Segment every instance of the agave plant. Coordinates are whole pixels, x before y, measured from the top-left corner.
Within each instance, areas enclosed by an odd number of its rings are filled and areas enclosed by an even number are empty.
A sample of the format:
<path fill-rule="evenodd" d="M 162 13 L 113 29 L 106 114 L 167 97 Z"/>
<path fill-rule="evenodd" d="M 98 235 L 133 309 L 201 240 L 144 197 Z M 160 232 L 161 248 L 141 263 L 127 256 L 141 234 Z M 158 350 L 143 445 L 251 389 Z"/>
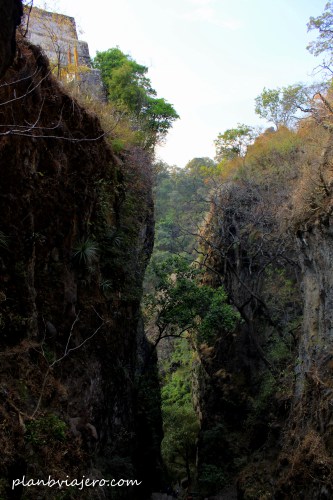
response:
<path fill-rule="evenodd" d="M 113 288 L 113 284 L 111 280 L 106 279 L 102 281 L 101 280 L 99 284 L 101 291 L 104 293 L 102 294 L 107 294 L 111 292 L 112 292 Z"/>
<path fill-rule="evenodd" d="M 1 230 L 0 233 L 0 248 L 5 248 L 5 250 L 8 246 L 8 238 Z"/>
<path fill-rule="evenodd" d="M 116 232 L 118 231 L 115 228 L 110 230 L 106 233 L 105 238 L 107 247 L 110 249 L 115 246 L 119 248 L 122 244 L 122 237 L 117 235 Z"/>
<path fill-rule="evenodd" d="M 92 265 L 96 261 L 98 257 L 98 246 L 95 241 L 89 238 L 80 240 L 74 248 L 73 259 L 78 265 L 82 265 L 88 267 Z"/>

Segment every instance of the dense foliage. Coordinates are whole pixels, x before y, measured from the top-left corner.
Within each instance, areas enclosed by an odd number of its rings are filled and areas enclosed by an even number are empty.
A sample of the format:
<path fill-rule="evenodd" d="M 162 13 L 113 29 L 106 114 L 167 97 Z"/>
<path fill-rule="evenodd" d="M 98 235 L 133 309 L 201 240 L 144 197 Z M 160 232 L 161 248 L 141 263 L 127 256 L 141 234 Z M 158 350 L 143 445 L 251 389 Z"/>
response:
<path fill-rule="evenodd" d="M 174 256 L 162 263 L 154 265 L 154 272 L 157 279 L 154 292 L 145 296 L 146 314 L 152 319 L 158 330 L 158 334 L 155 340 L 156 345 L 162 339 L 168 337 L 179 337 L 183 334 L 191 335 L 193 344 L 207 343 L 212 346 L 221 331 L 233 332 L 239 316 L 227 302 L 227 296 L 222 287 L 215 288 L 200 283 L 200 270 L 190 265 L 185 258 Z"/>
<path fill-rule="evenodd" d="M 152 88 L 150 80 L 147 76 L 148 68 L 139 64 L 128 55 L 124 54 L 118 47 L 109 49 L 103 52 L 98 52 L 94 60 L 94 66 L 100 70 L 105 87 L 107 91 L 108 99 L 114 106 L 118 113 L 123 113 L 129 117 L 133 128 L 141 132 L 141 140 L 145 148 L 151 148 L 157 143 L 163 140 L 175 120 L 179 118 L 173 106 L 164 99 L 156 97 L 156 91 Z"/>
<path fill-rule="evenodd" d="M 199 428 L 198 416 L 193 408 L 191 374 L 193 358 L 193 352 L 185 339 L 179 339 L 175 344 L 173 353 L 168 361 L 163 364 L 162 369 L 164 374 L 162 392 L 162 410 L 164 425 L 164 439 L 162 443 L 162 453 L 170 478 L 175 482 L 187 477 L 189 483 L 195 476 L 196 441 Z"/>
<path fill-rule="evenodd" d="M 162 162 L 156 162 L 155 167 L 155 215 L 156 219 L 155 232 L 155 243 L 152 261 L 147 277 L 147 285 L 153 281 L 152 266 L 156 263 L 161 263 L 172 254 L 188 255 L 190 259 L 194 259 L 197 255 L 194 249 L 197 235 L 210 206 L 210 192 L 214 183 L 216 172 L 216 164 L 209 158 L 193 158 L 184 169 L 169 166 Z"/>

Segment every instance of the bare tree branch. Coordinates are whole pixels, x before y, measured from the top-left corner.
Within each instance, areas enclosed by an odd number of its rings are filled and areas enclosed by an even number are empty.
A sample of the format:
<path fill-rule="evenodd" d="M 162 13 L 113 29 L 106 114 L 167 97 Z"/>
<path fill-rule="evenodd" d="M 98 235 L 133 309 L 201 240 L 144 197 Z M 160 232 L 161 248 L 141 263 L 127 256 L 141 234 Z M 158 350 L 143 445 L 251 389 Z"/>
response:
<path fill-rule="evenodd" d="M 98 328 L 89 336 L 85 339 L 76 347 L 68 348 L 73 335 L 75 325 L 79 321 L 80 311 L 79 311 L 74 320 L 71 326 L 64 351 L 63 355 L 56 359 L 50 364 L 48 362 L 48 366 L 44 376 L 42 385 L 40 393 L 35 409 L 32 414 L 29 418 L 34 419 L 39 410 L 43 397 L 48 377 L 53 367 L 63 361 L 70 353 L 79 349 L 95 336 L 101 329 L 106 323 L 98 313 L 98 316 L 102 321 Z M 40 347 L 41 347 L 41 353 L 45 360 L 47 361 L 44 350 L 43 345 L 45 341 L 45 333 L 44 337 Z M 43 317 L 44 325 L 45 323 L 44 319 Z M 45 327 L 46 330 L 46 324 Z"/>

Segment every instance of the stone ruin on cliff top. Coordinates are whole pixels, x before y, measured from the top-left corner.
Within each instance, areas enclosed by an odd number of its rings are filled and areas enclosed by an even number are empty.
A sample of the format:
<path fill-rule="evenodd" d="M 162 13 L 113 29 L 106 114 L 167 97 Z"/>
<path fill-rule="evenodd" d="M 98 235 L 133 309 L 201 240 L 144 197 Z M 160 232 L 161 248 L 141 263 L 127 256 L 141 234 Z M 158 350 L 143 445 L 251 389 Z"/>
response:
<path fill-rule="evenodd" d="M 87 43 L 78 39 L 75 18 L 61 14 L 51 12 L 35 7 L 31 9 L 25 8 L 24 17 L 22 24 L 22 30 L 26 32 L 26 38 L 32 43 L 41 47 L 49 59 L 52 70 L 57 77 L 70 83 L 75 83 L 78 89 L 82 92 L 100 101 L 106 101 L 106 93 L 104 88 L 99 70 L 92 68 L 91 58 L 89 52 L 89 48 Z"/>

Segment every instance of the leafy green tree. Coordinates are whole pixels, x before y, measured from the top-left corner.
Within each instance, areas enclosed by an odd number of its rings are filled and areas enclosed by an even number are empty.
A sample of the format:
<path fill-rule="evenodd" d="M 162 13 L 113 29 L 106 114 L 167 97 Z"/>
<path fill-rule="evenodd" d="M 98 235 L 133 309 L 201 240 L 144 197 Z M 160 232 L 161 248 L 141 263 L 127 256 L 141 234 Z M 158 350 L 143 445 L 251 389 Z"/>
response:
<path fill-rule="evenodd" d="M 187 163 L 185 167 L 185 171 L 189 172 L 193 176 L 204 178 L 206 178 L 208 174 L 215 170 L 216 164 L 211 158 L 207 157 L 196 157 L 191 160 Z"/>
<path fill-rule="evenodd" d="M 179 118 L 179 116 L 176 112 L 171 104 L 167 102 L 164 98 L 155 98 L 149 97 L 146 101 L 146 106 L 144 112 L 146 122 L 147 126 L 151 131 L 156 133 L 161 139 L 165 136 L 171 126 L 172 122 Z"/>
<path fill-rule="evenodd" d="M 311 16 L 307 26 L 309 31 L 314 30 L 318 30 L 319 34 L 317 39 L 309 43 L 307 47 L 310 53 L 316 56 L 326 53 L 328 57 L 323 63 L 323 67 L 329 69 L 332 74 L 332 70 L 331 68 L 333 61 L 333 2 L 327 2 L 325 6 L 324 12 L 319 16 L 315 18 Z"/>
<path fill-rule="evenodd" d="M 156 325 L 158 332 L 154 340 L 155 347 L 163 338 L 172 337 L 180 337 L 186 333 L 192 335 L 193 342 L 204 343 L 212 346 L 222 331 L 233 331 L 239 318 L 239 314 L 227 303 L 227 296 L 222 286 L 216 289 L 206 285 L 200 284 L 200 270 L 191 265 L 188 260 L 179 256 L 172 256 L 161 264 L 155 264 L 154 271 L 157 279 L 154 292 L 145 296 L 145 309 L 147 317 Z"/>
<path fill-rule="evenodd" d="M 193 354 L 188 343 L 185 339 L 179 339 L 175 344 L 173 353 L 170 360 L 165 364 L 164 369 L 165 374 L 161 393 L 162 399 L 162 409 L 164 425 L 164 439 L 162 443 L 162 455 L 169 473 L 174 480 L 178 480 L 184 477 L 185 473 L 190 483 L 195 471 L 196 449 L 196 442 L 199 430 L 199 422 L 193 406 L 191 394 L 192 390 L 191 374 L 192 366 Z"/>
<path fill-rule="evenodd" d="M 156 91 L 152 88 L 150 80 L 146 75 L 148 71 L 147 67 L 139 64 L 128 55 L 124 54 L 118 47 L 102 52 L 97 52 L 93 65 L 101 71 L 102 79 L 107 91 L 108 99 L 120 112 L 128 115 L 132 121 L 132 126 L 142 134 L 142 142 L 145 147 L 149 148 L 162 141 L 175 120 L 179 118 L 173 106 L 164 99 L 156 97 Z"/>
<path fill-rule="evenodd" d="M 165 437 L 162 443 L 162 454 L 169 470 L 175 477 L 175 479 L 181 479 L 186 472 L 189 483 L 193 476 L 196 452 L 196 440 L 199 429 L 198 419 L 194 411 L 192 404 L 189 402 L 181 406 L 174 406 L 164 407 L 163 415 L 164 419 L 164 427 Z"/>
<path fill-rule="evenodd" d="M 216 150 L 216 156 L 215 158 L 217 162 L 221 162 L 224 160 L 230 160 L 238 157 L 245 156 L 247 147 L 253 141 L 254 137 L 254 132 L 253 128 L 243 124 L 238 124 L 237 128 L 229 129 L 224 132 L 219 134 L 216 140 L 214 141 Z"/>
<path fill-rule="evenodd" d="M 103 52 L 97 52 L 93 63 L 96 68 L 100 70 L 102 78 L 106 88 L 109 100 L 123 109 L 136 114 L 140 112 L 145 103 L 146 97 L 150 95 L 156 95 L 156 93 L 152 88 L 149 79 L 145 76 L 148 70 L 148 68 L 135 62 L 130 56 L 126 55 L 117 47 L 109 49 Z"/>
<path fill-rule="evenodd" d="M 288 85 L 290 86 L 274 89 L 268 89 L 264 88 L 262 92 L 255 100 L 255 112 L 262 118 L 275 125 L 276 129 L 280 126 L 290 127 L 295 121 L 297 119 L 296 114 L 299 109 L 307 102 L 307 96 L 305 91 L 305 87 L 301 84 Z"/>
<path fill-rule="evenodd" d="M 199 228 L 210 207 L 210 195 L 212 179 L 215 174 L 216 168 L 214 161 L 209 158 L 194 158 L 184 168 L 172 167 L 160 161 L 154 164 L 155 178 L 154 196 L 155 200 L 155 241 L 152 262 L 162 262 L 171 254 L 187 254 L 193 259 L 197 256 L 194 249 Z M 151 264 L 146 277 L 146 283 L 152 279 Z"/>
<path fill-rule="evenodd" d="M 171 214 L 169 214 L 161 221 L 156 224 L 156 233 L 158 236 L 158 244 L 159 250 L 166 251 L 171 254 L 175 254 L 180 250 L 179 245 L 178 239 L 180 230 L 178 225 L 175 221 Z"/>

